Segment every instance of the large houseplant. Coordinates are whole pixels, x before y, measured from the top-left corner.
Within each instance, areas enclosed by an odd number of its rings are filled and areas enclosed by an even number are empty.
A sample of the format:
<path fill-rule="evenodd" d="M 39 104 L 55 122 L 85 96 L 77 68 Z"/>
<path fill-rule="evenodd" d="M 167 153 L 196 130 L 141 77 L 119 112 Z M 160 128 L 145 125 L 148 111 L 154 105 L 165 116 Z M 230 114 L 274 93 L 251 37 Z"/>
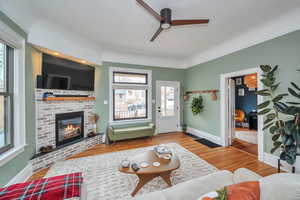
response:
<path fill-rule="evenodd" d="M 266 97 L 267 100 L 261 104 L 257 106 L 258 110 L 259 110 L 258 115 L 265 115 L 264 126 L 263 130 L 268 130 L 271 135 L 272 133 L 273 147 L 270 153 L 274 153 L 277 149 L 281 148 L 280 159 L 283 160 L 292 165 L 294 165 L 296 161 L 297 153 L 300 149 L 300 87 L 293 82 L 290 83 L 292 87 L 288 88 L 288 93 L 277 94 L 277 90 L 280 84 L 280 83 L 276 81 L 276 77 L 275 77 L 278 67 L 279 66 L 272 67 L 268 65 L 259 66 L 263 72 L 263 78 L 261 81 L 265 87 L 265 89 L 258 91 L 257 94 Z M 296 98 L 296 102 L 286 102 L 284 99 L 285 96 L 288 96 L 289 94 Z"/>

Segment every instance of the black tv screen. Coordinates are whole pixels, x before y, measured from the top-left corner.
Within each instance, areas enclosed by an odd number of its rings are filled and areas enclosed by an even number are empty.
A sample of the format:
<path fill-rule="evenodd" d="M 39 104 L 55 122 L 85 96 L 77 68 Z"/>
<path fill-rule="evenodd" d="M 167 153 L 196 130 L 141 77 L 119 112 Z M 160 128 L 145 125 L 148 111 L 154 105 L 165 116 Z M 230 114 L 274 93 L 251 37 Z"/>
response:
<path fill-rule="evenodd" d="M 38 84 L 38 88 L 49 89 L 73 90 L 94 91 L 94 79 L 95 71 L 94 67 L 87 65 L 82 64 L 68 60 L 46 54 L 43 54 L 42 59 L 42 74 L 40 84 Z"/>

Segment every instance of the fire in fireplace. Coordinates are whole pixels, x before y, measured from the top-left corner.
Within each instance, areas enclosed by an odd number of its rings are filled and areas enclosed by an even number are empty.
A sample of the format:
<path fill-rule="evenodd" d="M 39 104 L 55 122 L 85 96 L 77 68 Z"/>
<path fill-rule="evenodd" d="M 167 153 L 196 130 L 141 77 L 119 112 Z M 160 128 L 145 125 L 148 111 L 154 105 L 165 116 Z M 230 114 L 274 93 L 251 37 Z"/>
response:
<path fill-rule="evenodd" d="M 74 112 L 70 113 L 56 114 L 56 147 L 66 144 L 84 137 L 84 113 L 82 112 Z"/>

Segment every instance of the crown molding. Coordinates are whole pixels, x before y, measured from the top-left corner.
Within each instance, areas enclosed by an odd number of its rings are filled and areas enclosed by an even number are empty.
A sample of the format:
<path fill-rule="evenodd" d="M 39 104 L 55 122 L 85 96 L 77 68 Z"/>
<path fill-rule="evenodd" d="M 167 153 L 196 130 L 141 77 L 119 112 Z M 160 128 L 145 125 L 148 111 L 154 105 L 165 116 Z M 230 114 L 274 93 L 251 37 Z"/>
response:
<path fill-rule="evenodd" d="M 229 41 L 225 42 L 219 46 L 213 47 L 203 52 L 199 52 L 199 53 L 187 59 L 187 68 L 207 62 L 241 50 L 250 47 L 284 35 L 298 30 L 300 29 L 300 23 L 298 23 L 300 20 L 300 8 L 298 8 L 293 10 L 289 13 L 285 15 L 280 16 L 274 20 L 273 20 L 268 23 L 263 24 Z"/>
<path fill-rule="evenodd" d="M 113 62 L 130 64 L 143 65 L 151 66 L 156 67 L 160 67 L 171 68 L 182 69 L 186 68 L 185 60 L 183 59 L 172 58 L 153 56 L 141 55 L 137 54 L 120 52 L 113 51 L 109 50 L 111 51 L 104 51 L 102 55 L 102 61 L 105 62 Z"/>
<path fill-rule="evenodd" d="M 185 69 L 213 60 L 238 51 L 264 42 L 295 31 L 300 29 L 300 23 L 296 23 L 300 20 L 300 8 L 295 8 L 294 10 L 273 20 L 254 28 L 247 32 L 229 41 L 226 41 L 219 45 L 198 53 L 189 57 L 182 59 L 174 57 L 153 56 L 119 51 L 112 49 L 107 49 L 97 43 L 77 34 L 66 28 L 48 21 L 40 21 L 32 26 L 29 32 L 28 39 L 30 43 L 56 51 L 97 64 L 102 65 L 103 61 L 152 66 L 172 68 Z"/>

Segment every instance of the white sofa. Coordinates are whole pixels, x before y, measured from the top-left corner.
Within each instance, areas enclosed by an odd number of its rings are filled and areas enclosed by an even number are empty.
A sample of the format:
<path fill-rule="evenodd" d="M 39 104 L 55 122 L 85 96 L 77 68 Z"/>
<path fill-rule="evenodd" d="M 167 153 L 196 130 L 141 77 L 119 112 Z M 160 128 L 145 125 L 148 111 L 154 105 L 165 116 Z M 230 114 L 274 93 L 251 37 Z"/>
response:
<path fill-rule="evenodd" d="M 221 171 L 205 176 L 194 179 L 171 187 L 161 191 L 151 193 L 134 198 L 134 200 L 197 200 L 203 195 L 212 191 L 216 190 L 221 189 L 225 186 L 246 181 L 260 181 L 261 200 L 300 200 L 300 174 L 290 174 L 286 173 L 276 174 L 266 177 L 262 177 L 255 173 L 247 169 L 241 168 L 232 173 L 229 171 Z"/>

